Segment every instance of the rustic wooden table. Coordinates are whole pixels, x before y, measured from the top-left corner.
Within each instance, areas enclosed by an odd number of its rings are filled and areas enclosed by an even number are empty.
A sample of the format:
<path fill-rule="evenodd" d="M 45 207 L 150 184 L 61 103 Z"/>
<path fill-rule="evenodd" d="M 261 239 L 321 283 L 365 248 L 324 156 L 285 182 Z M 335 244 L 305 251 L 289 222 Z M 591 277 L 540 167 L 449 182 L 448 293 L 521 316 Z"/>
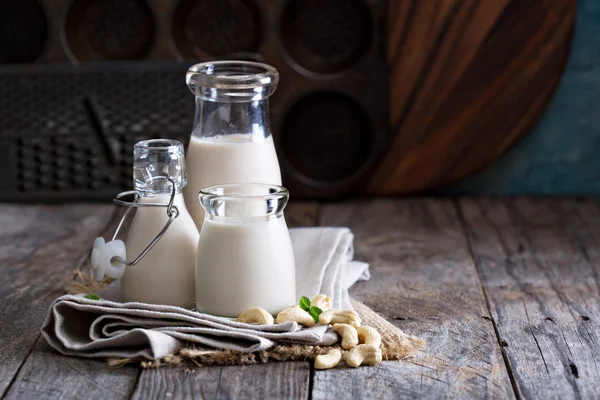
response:
<path fill-rule="evenodd" d="M 252 366 L 198 367 L 192 371 L 178 368 L 141 369 L 133 365 L 111 370 L 103 361 L 60 356 L 47 347 L 38 330 L 51 300 L 61 294 L 75 267 L 85 265 L 93 238 L 100 234 L 107 236 L 116 216 L 111 205 L 3 206 L 0 212 L 0 396 L 7 398 L 147 399 L 154 398 L 473 398 L 600 398 L 600 205 L 595 200 L 522 198 L 500 199 L 423 199 L 369 200 L 329 204 L 291 203 L 286 216 L 291 225 L 348 225 L 355 233 L 356 258 L 370 262 L 373 275 L 371 281 L 358 283 L 350 292 L 406 332 L 427 339 L 428 347 L 415 358 L 400 362 L 384 362 L 374 367 L 314 371 L 309 362 L 272 363 Z"/>

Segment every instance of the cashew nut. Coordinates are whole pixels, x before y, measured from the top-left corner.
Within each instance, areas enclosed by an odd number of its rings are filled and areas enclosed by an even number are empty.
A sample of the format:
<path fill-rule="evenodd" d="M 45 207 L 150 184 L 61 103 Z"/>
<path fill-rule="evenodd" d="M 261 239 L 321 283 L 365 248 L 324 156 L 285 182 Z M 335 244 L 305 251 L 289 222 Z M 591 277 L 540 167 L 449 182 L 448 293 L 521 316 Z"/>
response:
<path fill-rule="evenodd" d="M 381 349 L 370 344 L 360 344 L 353 348 L 347 353 L 346 358 L 346 362 L 348 366 L 353 367 L 358 367 L 361 365 L 376 365 L 382 361 L 382 353 Z"/>
<path fill-rule="evenodd" d="M 311 300 L 310 304 L 311 306 L 315 306 L 319 308 L 323 311 L 325 311 L 331 309 L 331 301 L 330 297 L 324 294 L 318 294 Z"/>
<path fill-rule="evenodd" d="M 277 315 L 276 322 L 281 323 L 291 321 L 293 321 L 306 326 L 311 327 L 315 325 L 315 322 L 312 316 L 307 312 L 298 307 L 293 306 L 282 311 Z"/>
<path fill-rule="evenodd" d="M 342 348 L 347 350 L 352 348 L 358 345 L 359 341 L 357 329 L 351 325 L 347 324 L 333 324 L 333 330 L 339 334 L 342 338 Z"/>
<path fill-rule="evenodd" d="M 341 359 L 342 355 L 341 351 L 338 349 L 331 349 L 327 354 L 323 355 L 318 355 L 315 359 L 314 365 L 315 369 L 328 369 L 333 368 L 338 365 Z"/>
<path fill-rule="evenodd" d="M 272 325 L 274 322 L 273 316 L 265 310 L 261 308 L 257 307 L 253 307 L 246 310 L 240 314 L 238 318 L 237 317 L 237 322 L 250 323 L 248 324 L 257 323 L 263 325 Z"/>
<path fill-rule="evenodd" d="M 362 344 L 369 344 L 374 346 L 378 348 L 381 346 L 381 337 L 378 331 L 373 328 L 369 326 L 362 326 L 357 328 L 356 328 L 358 336 L 359 342 Z"/>
<path fill-rule="evenodd" d="M 348 324 L 358 328 L 361 324 L 361 320 L 359 316 L 353 310 L 331 309 L 320 314 L 319 318 L 319 322 L 324 325 L 329 324 L 334 324 L 338 323 L 343 324 Z"/>

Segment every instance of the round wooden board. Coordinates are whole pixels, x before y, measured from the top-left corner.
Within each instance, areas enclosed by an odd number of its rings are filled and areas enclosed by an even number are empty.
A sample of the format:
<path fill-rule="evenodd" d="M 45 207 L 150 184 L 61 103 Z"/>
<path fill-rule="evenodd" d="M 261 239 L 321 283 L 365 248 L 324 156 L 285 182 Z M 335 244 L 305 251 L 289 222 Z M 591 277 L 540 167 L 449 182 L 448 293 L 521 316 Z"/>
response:
<path fill-rule="evenodd" d="M 403 194 L 435 189 L 465 177 L 494 161 L 530 130 L 545 108 L 559 80 L 568 57 L 575 20 L 576 0 L 389 0 L 388 41 L 388 58 L 390 69 L 390 99 L 391 139 L 389 151 L 371 175 L 367 187 L 371 194 Z"/>

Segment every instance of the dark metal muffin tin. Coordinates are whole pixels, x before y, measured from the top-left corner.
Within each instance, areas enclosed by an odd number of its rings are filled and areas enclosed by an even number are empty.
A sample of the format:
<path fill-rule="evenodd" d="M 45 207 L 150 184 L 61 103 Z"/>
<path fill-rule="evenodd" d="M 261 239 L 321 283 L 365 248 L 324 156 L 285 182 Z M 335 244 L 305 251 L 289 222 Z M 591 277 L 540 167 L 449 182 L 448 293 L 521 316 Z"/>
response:
<path fill-rule="evenodd" d="M 0 6 L 0 62 L 0 158 L 3 164 L 0 174 L 0 201 L 104 200 L 112 197 L 118 190 L 131 188 L 131 160 L 133 143 L 146 138 L 169 137 L 187 142 L 193 122 L 193 98 L 185 86 L 184 75 L 188 66 L 196 62 L 230 58 L 258 60 L 274 65 L 281 73 L 281 83 L 271 102 L 271 123 L 286 184 L 295 197 L 331 197 L 360 192 L 362 183 L 385 150 L 388 142 L 387 97 L 387 74 L 384 47 L 386 2 L 381 0 L 74 0 L 5 0 Z"/>

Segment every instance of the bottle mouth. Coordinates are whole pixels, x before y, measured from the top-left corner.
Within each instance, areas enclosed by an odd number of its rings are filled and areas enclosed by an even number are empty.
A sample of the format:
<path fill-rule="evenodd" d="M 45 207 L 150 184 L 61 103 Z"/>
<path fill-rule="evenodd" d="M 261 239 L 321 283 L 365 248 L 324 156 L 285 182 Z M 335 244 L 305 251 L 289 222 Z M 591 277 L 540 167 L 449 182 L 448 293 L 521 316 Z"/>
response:
<path fill-rule="evenodd" d="M 134 144 L 133 167 L 133 171 L 134 189 L 142 196 L 152 196 L 162 194 L 169 194 L 173 191 L 173 183 L 177 192 L 181 191 L 186 184 L 187 180 L 184 150 L 183 144 L 179 141 L 167 139 L 152 139 L 138 142 Z"/>
<path fill-rule="evenodd" d="M 212 186 L 202 189 L 199 193 L 199 199 L 209 218 L 218 217 L 223 217 L 239 219 L 248 219 L 261 218 L 281 215 L 286 205 L 289 198 L 289 192 L 285 187 L 277 185 L 254 183 L 234 183 L 232 184 L 224 184 Z"/>
<path fill-rule="evenodd" d="M 180 141 L 169 139 L 148 139 L 150 140 L 145 140 L 135 143 L 134 147 L 141 149 L 147 149 L 157 151 L 173 151 L 178 152 L 183 149 L 183 145 Z"/>
<path fill-rule="evenodd" d="M 196 64 L 190 67 L 186 74 L 186 84 L 194 95 L 210 101 L 221 101 L 238 102 L 260 100 L 268 98 L 276 89 L 279 79 L 279 72 L 273 67 L 263 63 L 231 60 L 233 61 L 218 61 Z"/>

